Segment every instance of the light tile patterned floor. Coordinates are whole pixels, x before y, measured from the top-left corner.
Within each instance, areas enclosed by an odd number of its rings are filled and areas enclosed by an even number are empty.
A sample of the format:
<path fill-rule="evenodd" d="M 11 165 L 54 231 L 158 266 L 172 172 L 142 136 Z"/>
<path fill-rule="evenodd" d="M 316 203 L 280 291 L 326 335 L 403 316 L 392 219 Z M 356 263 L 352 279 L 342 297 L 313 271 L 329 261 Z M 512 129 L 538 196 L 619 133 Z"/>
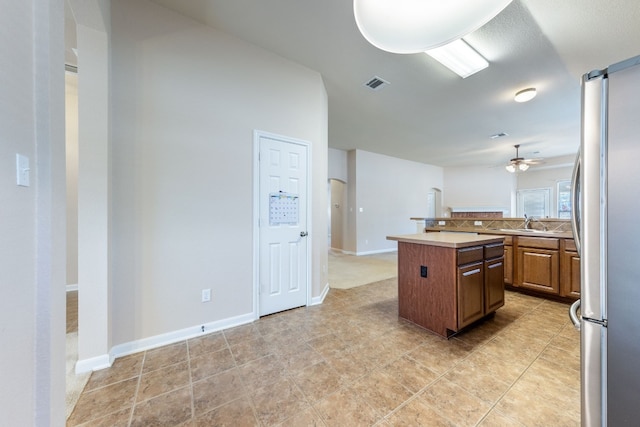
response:
<path fill-rule="evenodd" d="M 266 317 L 250 324 L 118 359 L 110 369 L 93 373 L 67 425 L 116 426 L 360 426 L 578 426 L 580 422 L 579 397 L 579 335 L 568 320 L 567 305 L 509 292 L 506 305 L 492 318 L 449 340 L 442 339 L 397 317 L 397 279 L 390 279 L 346 290 L 331 289 L 323 305 L 297 309 Z"/>

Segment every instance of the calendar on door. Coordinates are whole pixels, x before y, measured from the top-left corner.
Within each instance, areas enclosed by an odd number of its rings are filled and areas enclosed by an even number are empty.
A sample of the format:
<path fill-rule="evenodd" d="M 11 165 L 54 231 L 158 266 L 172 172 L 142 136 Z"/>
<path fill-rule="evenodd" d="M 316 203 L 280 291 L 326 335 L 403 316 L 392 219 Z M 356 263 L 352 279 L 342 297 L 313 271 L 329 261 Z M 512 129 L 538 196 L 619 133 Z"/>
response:
<path fill-rule="evenodd" d="M 299 199 L 298 195 L 282 192 L 272 193 L 269 196 L 269 222 L 271 226 L 280 225 L 297 225 L 299 221 Z"/>

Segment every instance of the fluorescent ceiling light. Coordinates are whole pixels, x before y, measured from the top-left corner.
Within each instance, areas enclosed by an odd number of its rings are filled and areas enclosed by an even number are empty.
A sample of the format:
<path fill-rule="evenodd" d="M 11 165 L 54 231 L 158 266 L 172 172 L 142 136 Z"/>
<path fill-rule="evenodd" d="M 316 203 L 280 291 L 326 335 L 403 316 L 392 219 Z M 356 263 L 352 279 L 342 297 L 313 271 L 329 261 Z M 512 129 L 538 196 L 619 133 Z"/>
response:
<path fill-rule="evenodd" d="M 488 61 L 479 54 L 461 38 L 450 43 L 440 47 L 426 51 L 426 53 L 463 78 L 465 78 L 488 67 Z"/>

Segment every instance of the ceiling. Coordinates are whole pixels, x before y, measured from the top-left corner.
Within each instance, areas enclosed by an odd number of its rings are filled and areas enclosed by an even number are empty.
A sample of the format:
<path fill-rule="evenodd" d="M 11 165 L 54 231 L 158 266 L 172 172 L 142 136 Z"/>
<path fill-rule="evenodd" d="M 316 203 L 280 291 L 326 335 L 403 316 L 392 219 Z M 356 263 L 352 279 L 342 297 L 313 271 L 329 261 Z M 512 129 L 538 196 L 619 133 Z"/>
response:
<path fill-rule="evenodd" d="M 640 10 L 636 0 L 514 0 L 501 14 L 464 39 L 490 62 L 490 67 L 463 80 L 425 54 L 398 55 L 382 51 L 372 46 L 361 36 L 354 21 L 352 0 L 151 0 L 156 3 L 266 49 L 319 72 L 323 78 L 329 99 L 329 147 L 347 150 L 358 149 L 445 167 L 470 166 L 503 167 L 515 153 L 513 145 L 520 144 L 520 154 L 525 157 L 544 157 L 550 165 L 556 157 L 565 159 L 574 155 L 579 145 L 580 99 L 580 76 L 589 71 L 640 54 Z M 514 92 L 527 87 L 536 87 L 539 95 L 528 103 L 518 104 L 513 101 Z M 375 75 L 391 83 L 376 92 L 363 85 Z M 490 135 L 505 132 L 506 137 L 491 140 Z"/>

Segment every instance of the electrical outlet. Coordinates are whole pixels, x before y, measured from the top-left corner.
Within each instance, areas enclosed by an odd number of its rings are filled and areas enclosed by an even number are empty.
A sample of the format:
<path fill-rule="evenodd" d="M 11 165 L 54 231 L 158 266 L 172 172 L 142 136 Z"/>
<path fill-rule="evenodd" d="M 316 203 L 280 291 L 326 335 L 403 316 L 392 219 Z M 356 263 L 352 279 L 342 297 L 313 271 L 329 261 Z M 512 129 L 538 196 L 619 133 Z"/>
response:
<path fill-rule="evenodd" d="M 476 226 L 480 226 L 482 225 L 482 221 L 474 221 L 474 225 Z"/>
<path fill-rule="evenodd" d="M 420 269 L 420 273 L 421 277 L 426 278 L 428 274 L 428 270 L 427 266 L 421 266 Z"/>
<path fill-rule="evenodd" d="M 438 225 L 444 226 L 445 224 L 446 226 L 446 221 L 438 221 Z"/>
<path fill-rule="evenodd" d="M 211 289 L 203 289 L 202 292 L 202 296 L 201 301 L 203 302 L 207 302 L 211 301 Z"/>

